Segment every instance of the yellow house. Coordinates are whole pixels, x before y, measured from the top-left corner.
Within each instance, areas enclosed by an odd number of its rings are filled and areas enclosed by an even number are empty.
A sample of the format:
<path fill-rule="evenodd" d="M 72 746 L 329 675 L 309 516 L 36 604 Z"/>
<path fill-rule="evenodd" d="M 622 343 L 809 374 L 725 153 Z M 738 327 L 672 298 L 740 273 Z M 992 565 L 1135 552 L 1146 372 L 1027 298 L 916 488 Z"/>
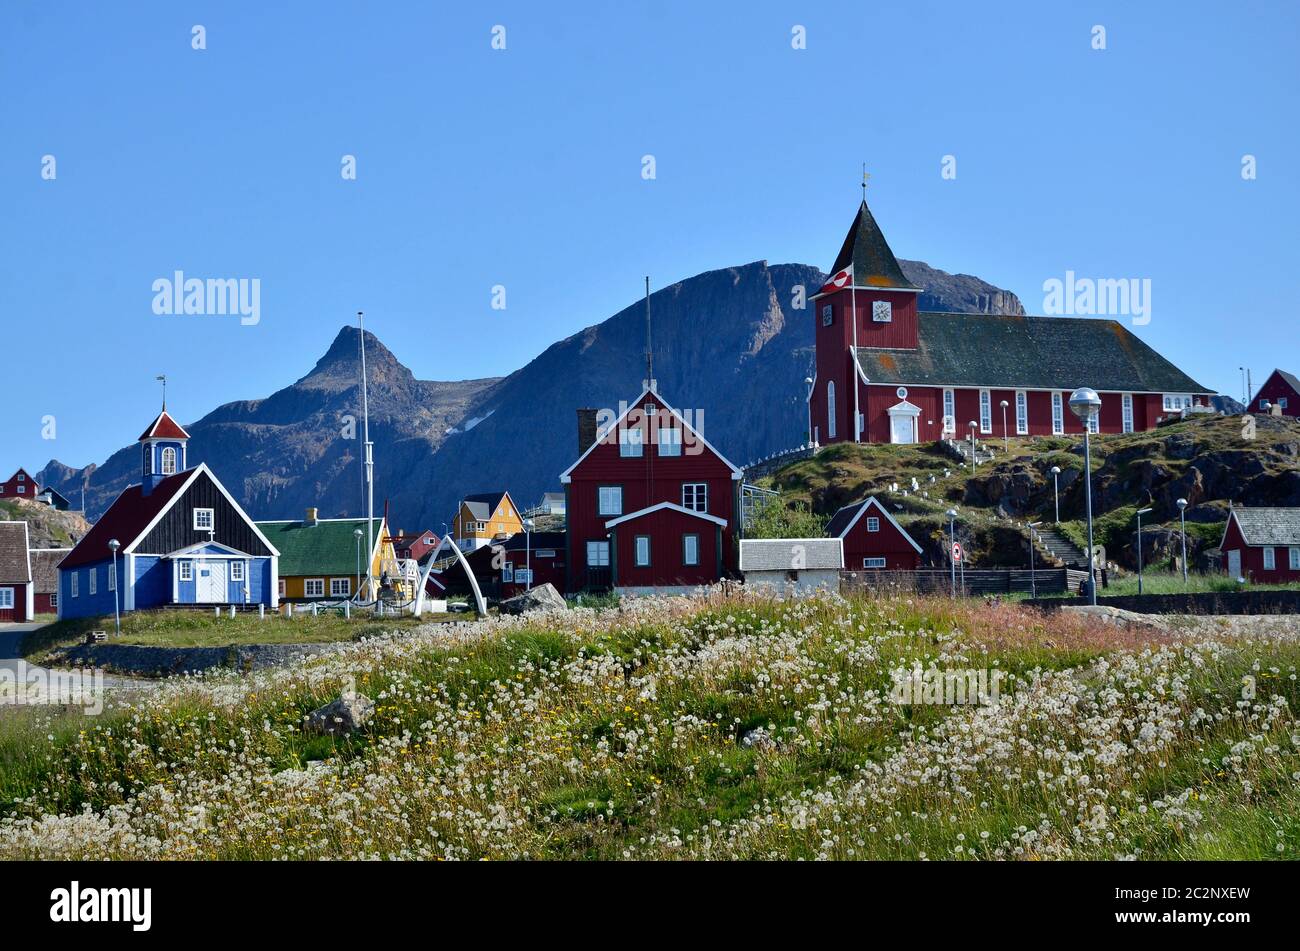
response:
<path fill-rule="evenodd" d="M 258 527 L 267 537 L 276 539 L 275 548 L 280 551 L 279 592 L 280 601 L 344 600 L 355 597 L 359 587 L 364 588 L 368 565 L 372 582 L 359 600 L 373 602 L 378 596 L 384 574 L 400 597 L 406 595 L 394 549 L 383 516 L 373 521 L 373 536 L 366 542 L 367 519 L 363 518 L 320 519 L 315 508 L 307 508 L 303 521 L 283 520 L 257 522 Z"/>
<path fill-rule="evenodd" d="M 523 530 L 522 518 L 508 491 L 470 495 L 461 501 L 453 525 L 454 536 L 462 550 L 474 550 L 499 539 L 504 539 Z"/>

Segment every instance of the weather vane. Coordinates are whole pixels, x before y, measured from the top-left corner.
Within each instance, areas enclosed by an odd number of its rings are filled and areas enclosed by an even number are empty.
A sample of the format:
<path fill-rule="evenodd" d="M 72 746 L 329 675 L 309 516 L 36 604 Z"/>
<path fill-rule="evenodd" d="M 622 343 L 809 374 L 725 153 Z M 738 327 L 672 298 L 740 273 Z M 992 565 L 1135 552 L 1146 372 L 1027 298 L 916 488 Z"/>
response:
<path fill-rule="evenodd" d="M 870 175 L 866 170 L 865 163 L 862 164 L 862 181 L 861 185 L 862 191 L 863 201 L 865 201 L 865 196 Z"/>
<path fill-rule="evenodd" d="M 166 409 L 166 378 L 165 374 L 159 374 L 156 378 L 162 385 L 162 408 L 164 412 Z"/>

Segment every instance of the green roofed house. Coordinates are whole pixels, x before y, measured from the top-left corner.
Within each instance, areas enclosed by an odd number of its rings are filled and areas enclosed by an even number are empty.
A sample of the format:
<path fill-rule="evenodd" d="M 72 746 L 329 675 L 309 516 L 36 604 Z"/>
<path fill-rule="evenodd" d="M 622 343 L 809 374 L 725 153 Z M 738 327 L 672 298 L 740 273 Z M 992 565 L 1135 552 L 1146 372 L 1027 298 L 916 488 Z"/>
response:
<path fill-rule="evenodd" d="M 364 587 L 368 564 L 372 582 L 369 591 L 363 591 L 361 600 L 370 601 L 376 599 L 385 573 L 395 589 L 401 587 L 401 578 L 394 550 L 384 517 L 377 517 L 373 523 L 373 537 L 366 543 L 367 520 L 363 518 L 321 519 L 314 508 L 308 508 L 302 520 L 279 520 L 257 522 L 258 528 L 280 552 L 279 597 L 281 602 L 294 602 L 349 599 L 355 595 L 359 586 Z"/>

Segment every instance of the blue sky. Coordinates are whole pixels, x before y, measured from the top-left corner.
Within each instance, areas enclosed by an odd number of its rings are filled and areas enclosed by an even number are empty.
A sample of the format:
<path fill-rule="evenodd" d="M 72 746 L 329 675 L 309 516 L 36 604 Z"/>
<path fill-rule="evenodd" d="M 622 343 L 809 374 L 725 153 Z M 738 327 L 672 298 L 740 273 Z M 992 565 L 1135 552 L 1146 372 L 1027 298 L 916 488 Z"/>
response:
<path fill-rule="evenodd" d="M 1252 366 L 1257 385 L 1276 364 L 1300 371 L 1296 253 L 1300 5 L 1164 3 L 679 3 L 447 5 L 213 2 L 68 3 L 8 0 L 0 10 L 0 284 L 7 325 L 0 469 L 97 462 L 135 437 L 157 407 L 156 373 L 167 372 L 171 407 L 189 421 L 227 400 L 263 397 L 307 372 L 355 310 L 420 378 L 451 379 L 509 373 L 559 339 L 610 315 L 637 297 L 646 273 L 658 287 L 706 270 L 760 260 L 830 265 L 855 211 L 861 161 L 872 173 L 869 201 L 896 253 L 1006 286 L 1041 313 L 1044 281 L 1057 276 L 1151 279 L 1152 322 L 1134 330 L 1202 383 L 1240 398 L 1240 365 Z M 178 269 L 195 276 L 261 279 L 261 321 L 154 315 L 152 282 Z M 1256 155 L 1258 178 L 1242 180 L 1244 154 Z M 356 156 L 356 181 L 341 178 L 342 156 Z M 206 50 L 191 49 L 193 25 L 206 27 Z M 957 178 L 941 178 L 942 156 L 956 156 Z M 1092 50 L 1092 26 L 1106 27 L 1106 50 Z M 494 25 L 506 27 L 506 50 L 491 49 Z M 43 416 L 56 417 L 57 439 L 42 439 Z M 657 178 L 642 179 L 644 154 L 655 155 Z M 506 310 L 491 308 L 496 284 L 506 287 Z M 794 26 L 806 28 L 807 49 L 792 49 Z M 56 159 L 56 179 L 41 178 L 44 155 Z"/>

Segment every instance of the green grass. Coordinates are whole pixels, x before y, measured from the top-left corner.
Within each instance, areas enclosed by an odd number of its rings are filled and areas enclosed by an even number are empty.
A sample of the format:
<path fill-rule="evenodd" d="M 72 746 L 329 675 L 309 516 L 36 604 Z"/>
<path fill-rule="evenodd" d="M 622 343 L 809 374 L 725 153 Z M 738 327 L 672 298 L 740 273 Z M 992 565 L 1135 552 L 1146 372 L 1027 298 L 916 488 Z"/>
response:
<path fill-rule="evenodd" d="M 49 624 L 27 634 L 22 645 L 23 655 L 38 662 L 55 649 L 82 643 L 91 630 L 104 630 L 112 643 L 168 647 L 199 647 L 267 643 L 312 643 L 353 640 L 395 630 L 409 630 L 422 623 L 411 617 L 374 617 L 357 611 L 350 620 L 332 612 L 313 617 L 305 614 L 289 618 L 269 612 L 264 619 L 249 611 L 219 618 L 207 611 L 140 611 L 123 614 L 121 638 L 114 636 L 114 621 L 112 617 L 70 619 Z M 423 623 L 448 617 L 426 615 Z"/>
<path fill-rule="evenodd" d="M 1300 582 L 1272 584 L 1253 584 L 1241 585 L 1226 575 L 1216 574 L 1190 573 L 1185 583 L 1180 573 L 1160 570 L 1143 571 L 1143 594 L 1223 593 L 1224 592 L 1270 590 L 1300 590 Z M 1098 597 L 1138 595 L 1138 578 L 1136 573 L 1127 573 L 1121 576 L 1112 574 L 1106 587 L 1098 589 Z M 1073 594 L 1043 594 L 1039 597 L 1078 598 Z M 1022 600 L 1028 594 L 1019 594 L 1012 596 Z"/>

